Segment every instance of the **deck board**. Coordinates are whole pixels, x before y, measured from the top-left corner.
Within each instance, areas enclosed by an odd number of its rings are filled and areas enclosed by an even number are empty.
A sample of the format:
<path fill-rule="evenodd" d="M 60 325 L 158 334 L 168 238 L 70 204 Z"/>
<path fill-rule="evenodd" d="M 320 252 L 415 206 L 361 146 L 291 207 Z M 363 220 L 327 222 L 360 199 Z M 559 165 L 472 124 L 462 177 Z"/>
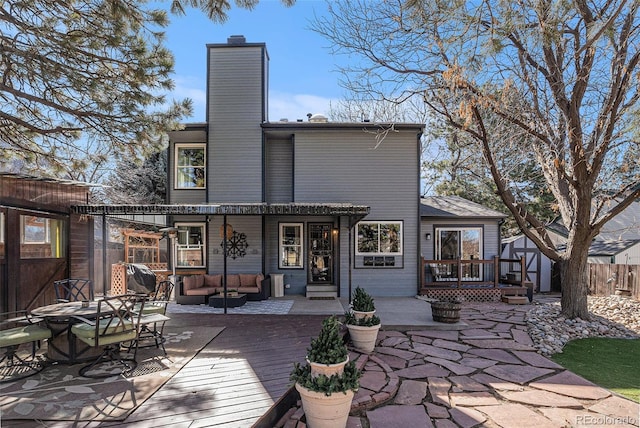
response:
<path fill-rule="evenodd" d="M 311 338 L 317 336 L 324 316 L 229 315 L 173 314 L 171 322 L 183 326 L 200 325 L 224 326 L 225 330 L 203 349 L 198 355 L 123 422 L 112 422 L 89 426 L 119 427 L 188 428 L 211 426 L 241 428 L 251 426 L 286 392 L 290 385 L 289 376 L 294 362 L 303 362 Z"/>

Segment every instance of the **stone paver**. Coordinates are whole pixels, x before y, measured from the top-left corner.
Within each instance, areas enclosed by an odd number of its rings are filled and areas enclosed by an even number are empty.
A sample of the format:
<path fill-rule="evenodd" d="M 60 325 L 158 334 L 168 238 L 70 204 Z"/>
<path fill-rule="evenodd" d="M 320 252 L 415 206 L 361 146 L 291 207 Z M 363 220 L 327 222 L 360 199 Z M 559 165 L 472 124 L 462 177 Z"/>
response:
<path fill-rule="evenodd" d="M 495 406 L 486 406 L 482 408 L 482 412 L 486 414 L 489 418 L 502 427 L 535 428 L 559 428 L 555 423 L 525 406 L 520 404 L 502 404 Z"/>
<path fill-rule="evenodd" d="M 417 427 L 432 428 L 433 424 L 427 414 L 424 406 L 420 405 L 387 405 L 367 412 L 367 417 L 370 423 L 370 428 L 398 428 Z"/>
<path fill-rule="evenodd" d="M 579 401 L 573 398 L 553 393 L 553 392 L 538 390 L 528 390 L 526 391 L 506 391 L 500 392 L 500 395 L 507 400 L 538 407 L 553 407 L 574 408 L 579 409 L 583 407 Z"/>
<path fill-rule="evenodd" d="M 450 393 L 451 406 L 459 406 L 468 407 L 483 406 L 496 405 L 500 404 L 498 400 L 491 393 L 487 392 L 454 392 Z"/>
<path fill-rule="evenodd" d="M 395 398 L 394 403 L 397 404 L 410 404 L 414 405 L 421 404 L 426 395 L 427 389 L 427 383 L 421 381 L 405 380 L 400 386 Z"/>
<path fill-rule="evenodd" d="M 418 329 L 407 331 L 380 331 L 378 344 L 373 353 L 360 355 L 352 350 L 352 357 L 364 369 L 360 388 L 351 407 L 361 417 L 351 416 L 346 427 L 397 428 L 422 427 L 450 428 L 500 427 L 537 428 L 575 426 L 602 426 L 639 427 L 640 405 L 620 397 L 566 370 L 559 365 L 536 352 L 526 329 L 525 315 L 531 305 L 510 305 L 493 303 L 465 303 L 461 312 L 464 323 L 460 330 L 440 330 Z M 298 415 L 296 423 L 285 426 L 302 428 L 305 421 Z"/>
<path fill-rule="evenodd" d="M 451 376 L 449 379 L 454 385 L 462 391 L 487 391 L 488 387 L 485 385 L 478 382 L 467 376 Z"/>
<path fill-rule="evenodd" d="M 548 374 L 553 373 L 553 370 L 549 369 L 535 367 L 524 365 L 511 365 L 504 364 L 500 365 L 495 365 L 483 370 L 488 374 L 510 382 L 524 384 Z"/>
<path fill-rule="evenodd" d="M 530 384 L 531 387 L 545 390 L 580 399 L 601 399 L 610 396 L 610 392 L 600 387 L 569 371 L 564 370 L 558 374 Z"/>
<path fill-rule="evenodd" d="M 450 372 L 447 370 L 437 365 L 432 363 L 417 365 L 400 370 L 396 371 L 396 375 L 402 378 L 415 379 L 425 378 L 430 377 L 441 377 L 448 376 Z"/>

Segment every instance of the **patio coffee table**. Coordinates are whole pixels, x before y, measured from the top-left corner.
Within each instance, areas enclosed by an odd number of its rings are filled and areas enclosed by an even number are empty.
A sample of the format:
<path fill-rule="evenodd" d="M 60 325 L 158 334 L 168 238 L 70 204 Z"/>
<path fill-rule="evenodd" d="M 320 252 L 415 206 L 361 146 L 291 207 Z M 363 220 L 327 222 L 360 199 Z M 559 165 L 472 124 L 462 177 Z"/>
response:
<path fill-rule="evenodd" d="M 243 306 L 247 301 L 247 294 L 239 294 L 232 296 L 227 295 L 227 308 L 231 308 Z M 214 294 L 208 296 L 208 302 L 209 306 L 217 308 L 224 308 L 224 298 L 222 294 Z"/>

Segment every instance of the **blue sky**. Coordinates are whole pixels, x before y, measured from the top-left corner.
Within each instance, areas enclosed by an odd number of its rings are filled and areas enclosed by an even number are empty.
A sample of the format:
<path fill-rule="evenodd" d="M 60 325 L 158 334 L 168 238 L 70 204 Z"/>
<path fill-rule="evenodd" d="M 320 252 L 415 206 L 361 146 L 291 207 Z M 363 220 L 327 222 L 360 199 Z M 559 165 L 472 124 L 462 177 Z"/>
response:
<path fill-rule="evenodd" d="M 211 22 L 200 10 L 188 9 L 185 16 L 170 16 L 171 24 L 166 30 L 167 46 L 175 55 L 175 74 L 173 78 L 176 86 L 172 96 L 177 99 L 189 97 L 194 101 L 194 115 L 183 122 L 201 122 L 205 120 L 206 43 L 225 43 L 230 35 L 245 35 L 247 42 L 265 42 L 270 59 L 269 68 L 269 121 L 276 121 L 284 117 L 290 120 L 306 119 L 307 113 L 321 113 L 327 115 L 330 99 L 336 101 L 341 98 L 344 91 L 338 84 L 339 77 L 333 56 L 329 52 L 329 42 L 308 28 L 315 14 L 326 14 L 327 5 L 324 0 L 298 0 L 294 6 L 287 8 L 279 0 L 261 0 L 258 6 L 251 11 L 233 7 L 226 22 L 222 24 Z"/>

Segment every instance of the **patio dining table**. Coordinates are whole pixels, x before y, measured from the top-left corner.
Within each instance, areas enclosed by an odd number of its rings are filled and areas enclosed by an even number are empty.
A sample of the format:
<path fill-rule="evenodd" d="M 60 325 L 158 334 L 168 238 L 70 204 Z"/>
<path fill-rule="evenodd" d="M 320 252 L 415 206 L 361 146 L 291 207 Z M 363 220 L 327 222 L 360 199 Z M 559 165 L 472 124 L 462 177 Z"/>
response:
<path fill-rule="evenodd" d="M 78 322 L 74 317 L 79 316 L 88 319 L 92 319 L 97 316 L 98 308 L 98 301 L 85 302 L 85 306 L 81 301 L 70 302 L 60 303 L 39 307 L 31 310 L 31 314 L 37 317 L 42 318 L 47 326 L 52 332 L 52 337 L 48 340 L 47 355 L 51 360 L 63 363 L 72 364 L 89 360 L 98 356 L 102 350 L 97 347 L 91 347 L 76 338 L 71 329 L 72 325 Z"/>

